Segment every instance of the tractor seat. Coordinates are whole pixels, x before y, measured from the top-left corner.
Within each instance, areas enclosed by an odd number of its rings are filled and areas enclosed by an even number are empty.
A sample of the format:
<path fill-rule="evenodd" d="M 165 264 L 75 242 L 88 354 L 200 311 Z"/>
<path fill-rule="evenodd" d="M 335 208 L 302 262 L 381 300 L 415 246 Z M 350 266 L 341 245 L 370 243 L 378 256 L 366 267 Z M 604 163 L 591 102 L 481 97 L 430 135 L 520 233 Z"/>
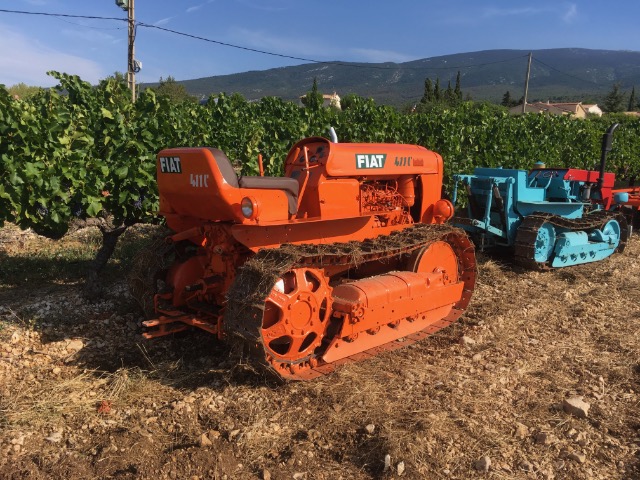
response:
<path fill-rule="evenodd" d="M 265 189 L 282 190 L 286 194 L 288 201 L 288 209 L 290 214 L 293 215 L 297 213 L 297 207 L 299 188 L 299 184 L 296 179 L 288 177 L 271 177 L 249 176 L 244 176 L 239 179 L 240 188 L 257 189 Z"/>
<path fill-rule="evenodd" d="M 220 149 L 209 148 L 215 159 L 218 167 L 225 181 L 231 186 L 237 188 L 255 189 L 276 190 L 281 190 L 286 194 L 288 202 L 288 208 L 289 214 L 294 215 L 297 213 L 297 209 L 299 189 L 299 181 L 290 177 L 276 177 L 244 176 L 238 177 L 227 156 Z"/>

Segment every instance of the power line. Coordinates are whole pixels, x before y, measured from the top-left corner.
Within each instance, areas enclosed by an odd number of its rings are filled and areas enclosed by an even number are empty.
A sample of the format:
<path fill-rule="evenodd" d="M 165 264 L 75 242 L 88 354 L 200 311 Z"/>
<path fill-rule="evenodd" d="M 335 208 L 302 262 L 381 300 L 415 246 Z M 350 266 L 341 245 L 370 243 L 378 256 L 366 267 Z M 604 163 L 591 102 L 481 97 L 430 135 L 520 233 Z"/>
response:
<path fill-rule="evenodd" d="M 23 14 L 28 15 L 47 16 L 54 17 L 77 18 L 87 19 L 102 20 L 111 20 L 122 21 L 126 22 L 128 20 L 126 18 L 116 17 L 90 16 L 83 15 L 63 14 L 55 13 L 22 11 L 14 10 L 0 9 L 0 12 L 4 13 Z"/>
<path fill-rule="evenodd" d="M 236 45 L 207 38 L 170 29 L 156 25 L 149 24 L 142 22 L 138 22 L 139 26 L 147 28 L 156 29 L 178 35 L 215 44 L 257 53 L 269 55 L 313 63 L 334 63 L 339 64 L 339 62 L 328 62 L 282 54 Z"/>
<path fill-rule="evenodd" d="M 69 21 L 62 18 L 60 18 L 60 21 L 73 25 L 85 28 L 88 28 L 98 30 L 121 30 L 125 28 L 123 27 L 98 27 L 90 25 L 86 25 Z"/>
<path fill-rule="evenodd" d="M 433 67 L 429 66 L 419 67 L 401 67 L 403 66 L 388 67 L 376 65 L 364 65 L 353 62 L 331 61 L 325 61 L 276 53 L 237 45 L 219 41 L 196 35 L 186 33 L 163 27 L 142 22 L 138 22 L 138 26 L 159 30 L 193 39 L 229 47 L 262 54 L 297 60 L 313 63 L 342 66 L 359 68 L 389 70 L 395 70 L 399 69 L 406 70 L 451 70 L 483 66 L 508 62 L 525 57 L 527 55 L 521 55 L 508 59 L 477 64 L 441 67 Z"/>
<path fill-rule="evenodd" d="M 481 67 L 494 64 L 505 63 L 525 57 L 527 55 L 521 55 L 508 59 L 482 63 L 465 65 L 456 65 L 440 67 L 429 66 L 411 67 L 397 64 L 393 67 L 377 65 L 367 65 L 354 62 L 332 61 L 326 61 L 272 52 L 224 42 L 155 25 L 142 22 L 135 22 L 136 26 L 163 31 L 188 38 L 255 53 L 289 59 L 312 63 L 367 69 L 390 70 L 444 70 L 442 71 Z M 0 12 L 7 13 L 55 17 L 89 19 L 98 20 L 113 20 L 127 22 L 128 18 L 95 16 L 65 14 L 42 12 L 34 12 L 4 9 L 0 9 Z"/>

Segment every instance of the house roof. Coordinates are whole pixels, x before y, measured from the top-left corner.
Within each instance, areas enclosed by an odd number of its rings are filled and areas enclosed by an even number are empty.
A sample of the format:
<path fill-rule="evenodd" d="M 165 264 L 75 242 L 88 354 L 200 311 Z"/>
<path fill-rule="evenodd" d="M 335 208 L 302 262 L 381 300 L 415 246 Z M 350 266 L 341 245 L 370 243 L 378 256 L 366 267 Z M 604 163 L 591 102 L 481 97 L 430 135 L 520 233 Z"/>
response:
<path fill-rule="evenodd" d="M 550 105 L 556 108 L 569 113 L 574 113 L 572 114 L 578 113 L 581 109 L 586 111 L 584 107 L 581 102 L 565 102 L 551 103 L 547 102 L 547 105 Z"/>
<path fill-rule="evenodd" d="M 549 113 L 559 115 L 571 113 L 567 111 L 556 107 L 554 105 L 541 102 L 537 102 L 535 103 L 527 103 L 525 109 L 525 113 Z M 509 109 L 511 113 L 522 113 L 522 104 L 513 107 Z"/>
<path fill-rule="evenodd" d="M 542 102 L 535 102 L 531 103 L 527 103 L 526 106 L 525 112 L 542 113 L 548 113 L 557 115 L 578 114 L 582 111 L 586 114 L 587 109 L 585 107 L 581 102 L 562 102 L 558 103 Z M 510 108 L 510 113 L 518 114 L 522 112 L 522 104 Z"/>

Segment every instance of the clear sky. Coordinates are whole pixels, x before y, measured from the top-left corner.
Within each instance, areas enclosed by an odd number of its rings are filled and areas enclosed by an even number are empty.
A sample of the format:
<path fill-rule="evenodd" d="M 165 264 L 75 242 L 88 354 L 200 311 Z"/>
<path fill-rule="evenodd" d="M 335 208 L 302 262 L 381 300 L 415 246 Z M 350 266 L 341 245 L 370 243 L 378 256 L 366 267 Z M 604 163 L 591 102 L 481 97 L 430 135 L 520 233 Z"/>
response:
<path fill-rule="evenodd" d="M 615 0 L 611 2 L 596 0 L 323 0 L 135 0 L 135 21 L 241 47 L 318 61 L 399 62 L 443 55 L 493 49 L 583 48 L 640 51 L 640 0 Z M 126 22 L 24 15 L 0 12 L 0 82 L 8 86 L 23 82 L 29 85 L 50 86 L 57 82 L 46 75 L 47 70 L 56 70 L 77 75 L 93 83 L 117 71 L 127 71 L 127 31 Z M 136 58 L 143 63 L 137 81 L 154 82 L 168 75 L 180 80 L 309 63 L 304 61 L 257 53 L 194 39 L 141 25 L 137 28 Z M 0 0 L 0 9 L 79 15 L 126 18 L 126 12 L 117 7 L 114 0 Z"/>

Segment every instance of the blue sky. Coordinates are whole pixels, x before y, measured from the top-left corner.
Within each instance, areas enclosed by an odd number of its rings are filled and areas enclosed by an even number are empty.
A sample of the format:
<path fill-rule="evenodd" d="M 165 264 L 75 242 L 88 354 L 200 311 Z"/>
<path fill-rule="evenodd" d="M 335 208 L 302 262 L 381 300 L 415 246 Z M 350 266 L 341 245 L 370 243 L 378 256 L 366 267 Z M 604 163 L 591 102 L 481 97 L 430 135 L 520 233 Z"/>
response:
<path fill-rule="evenodd" d="M 442 55 L 492 49 L 520 49 L 529 50 L 566 47 L 640 51 L 640 0 L 619 0 L 608 3 L 595 0 L 494 0 L 385 0 L 135 0 L 136 21 L 243 47 L 320 61 L 399 62 Z M 0 12 L 0 82 L 8 86 L 21 82 L 31 85 L 49 86 L 57 83 L 45 74 L 47 70 L 56 70 L 78 75 L 92 84 L 116 71 L 126 71 L 127 31 L 125 22 L 31 16 Z M 307 62 L 256 53 L 188 38 L 152 28 L 139 26 L 136 40 L 136 57 L 143 67 L 136 79 L 141 82 L 153 82 L 170 75 L 181 80 L 300 64 Z M 114 0 L 0 0 L 0 9 L 126 18 L 126 13 L 116 6 Z"/>

